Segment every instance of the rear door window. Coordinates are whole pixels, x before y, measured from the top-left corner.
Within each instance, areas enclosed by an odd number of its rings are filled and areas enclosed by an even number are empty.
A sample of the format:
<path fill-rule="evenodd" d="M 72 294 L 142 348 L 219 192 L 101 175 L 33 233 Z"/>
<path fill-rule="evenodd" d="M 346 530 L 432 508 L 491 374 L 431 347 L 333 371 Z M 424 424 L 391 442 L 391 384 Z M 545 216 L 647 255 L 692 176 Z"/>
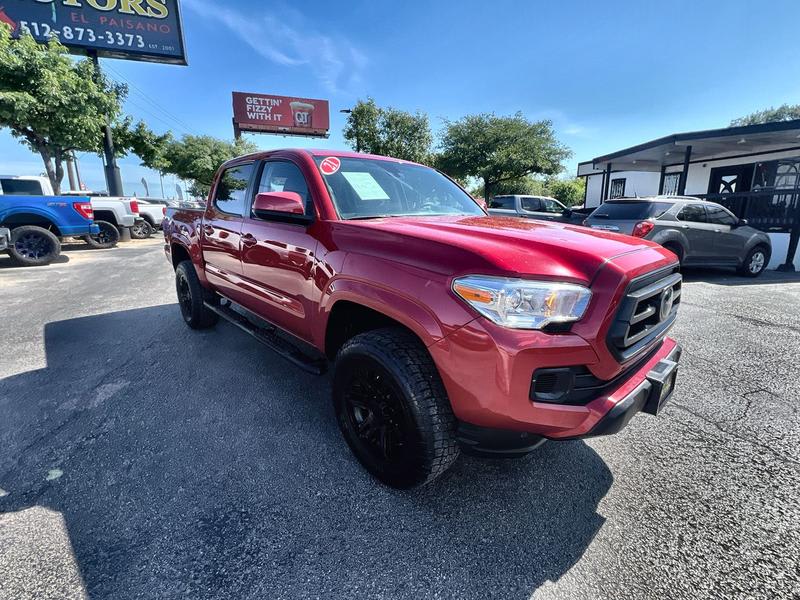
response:
<path fill-rule="evenodd" d="M 514 197 L 507 196 L 505 197 L 500 196 L 493 198 L 490 202 L 489 208 L 494 209 L 500 209 L 515 210 L 515 201 Z"/>
<path fill-rule="evenodd" d="M 597 218 L 613 220 L 640 220 L 659 216 L 668 210 L 672 204 L 668 203 L 641 201 L 626 201 L 624 202 L 606 202 L 596 209 L 592 214 L 592 218 Z"/>
<path fill-rule="evenodd" d="M 521 202 L 522 208 L 527 211 L 540 211 L 542 208 L 540 199 L 535 197 L 522 197 Z"/>
<path fill-rule="evenodd" d="M 678 215 L 678 220 L 689 222 L 698 222 L 703 223 L 707 222 L 706 211 L 706 206 L 694 204 L 692 205 L 688 205 L 683 208 Z"/>
<path fill-rule="evenodd" d="M 248 187 L 253 170 L 254 163 L 243 164 L 226 169 L 221 175 L 215 191 L 214 204 L 220 211 L 230 214 L 242 216 L 247 203 Z"/>

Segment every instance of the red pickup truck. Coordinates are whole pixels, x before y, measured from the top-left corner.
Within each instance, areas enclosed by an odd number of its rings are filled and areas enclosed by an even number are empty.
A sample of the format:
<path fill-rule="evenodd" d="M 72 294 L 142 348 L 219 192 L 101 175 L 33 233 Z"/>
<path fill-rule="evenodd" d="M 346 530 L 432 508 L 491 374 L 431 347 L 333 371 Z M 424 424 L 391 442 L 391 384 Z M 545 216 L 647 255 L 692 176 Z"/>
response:
<path fill-rule="evenodd" d="M 461 451 L 490 456 L 520 456 L 547 440 L 564 440 L 615 433 L 639 412 L 656 414 L 673 391 L 681 349 L 667 334 L 677 315 L 682 281 L 675 255 L 653 242 L 572 225 L 489 215 L 455 182 L 433 169 L 401 160 L 347 152 L 282 150 L 244 156 L 225 163 L 216 175 L 205 210 L 169 209 L 164 227 L 166 255 L 175 269 L 178 300 L 183 318 L 191 328 L 210 328 L 222 315 L 305 370 L 321 374 L 331 363 L 334 411 L 345 440 L 364 467 L 387 485 L 409 488 L 433 480 L 452 464 Z"/>

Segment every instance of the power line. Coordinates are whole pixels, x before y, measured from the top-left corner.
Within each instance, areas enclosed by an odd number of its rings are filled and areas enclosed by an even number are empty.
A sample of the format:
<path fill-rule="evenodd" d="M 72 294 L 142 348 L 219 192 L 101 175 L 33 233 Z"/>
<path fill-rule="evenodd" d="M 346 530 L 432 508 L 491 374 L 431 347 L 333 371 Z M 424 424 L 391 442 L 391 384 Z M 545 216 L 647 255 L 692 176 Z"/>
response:
<path fill-rule="evenodd" d="M 184 121 L 166 109 L 157 102 L 150 98 L 148 94 L 127 79 L 122 74 L 105 64 L 106 69 L 117 76 L 122 82 L 112 77 L 117 83 L 124 83 L 136 94 L 142 99 L 159 111 L 169 119 L 179 126 L 177 128 L 195 135 L 202 135 Z M 133 101 L 129 97 L 127 101 Z M 161 118 L 162 122 L 166 122 Z"/>

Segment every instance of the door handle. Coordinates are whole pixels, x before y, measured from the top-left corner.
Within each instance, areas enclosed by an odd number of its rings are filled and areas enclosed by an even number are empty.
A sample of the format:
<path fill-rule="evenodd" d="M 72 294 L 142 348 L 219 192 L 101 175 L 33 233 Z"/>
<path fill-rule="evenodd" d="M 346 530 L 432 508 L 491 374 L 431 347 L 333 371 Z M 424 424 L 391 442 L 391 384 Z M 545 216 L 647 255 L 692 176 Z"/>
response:
<path fill-rule="evenodd" d="M 689 225 L 681 225 L 681 228 L 684 229 L 688 229 L 690 228 Z"/>
<path fill-rule="evenodd" d="M 719 229 L 714 229 L 714 232 L 719 233 L 721 233 L 721 230 Z"/>
<path fill-rule="evenodd" d="M 248 233 L 242 236 L 242 244 L 246 246 L 251 246 L 255 245 L 259 242 L 258 241 L 252 234 Z"/>
<path fill-rule="evenodd" d="M 203 231 L 205 235 L 211 235 L 214 233 L 214 229 L 212 226 L 208 225 L 204 225 L 203 227 Z"/>

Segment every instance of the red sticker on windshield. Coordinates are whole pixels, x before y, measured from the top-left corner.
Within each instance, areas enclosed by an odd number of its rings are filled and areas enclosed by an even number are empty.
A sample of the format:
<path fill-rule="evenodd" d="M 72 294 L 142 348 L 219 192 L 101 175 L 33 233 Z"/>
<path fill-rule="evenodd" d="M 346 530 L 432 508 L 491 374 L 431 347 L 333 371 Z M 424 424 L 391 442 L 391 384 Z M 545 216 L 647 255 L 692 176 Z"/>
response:
<path fill-rule="evenodd" d="M 320 168 L 321 172 L 325 175 L 333 175 L 340 169 L 341 163 L 339 159 L 335 157 L 327 157 L 322 160 L 320 164 Z"/>

